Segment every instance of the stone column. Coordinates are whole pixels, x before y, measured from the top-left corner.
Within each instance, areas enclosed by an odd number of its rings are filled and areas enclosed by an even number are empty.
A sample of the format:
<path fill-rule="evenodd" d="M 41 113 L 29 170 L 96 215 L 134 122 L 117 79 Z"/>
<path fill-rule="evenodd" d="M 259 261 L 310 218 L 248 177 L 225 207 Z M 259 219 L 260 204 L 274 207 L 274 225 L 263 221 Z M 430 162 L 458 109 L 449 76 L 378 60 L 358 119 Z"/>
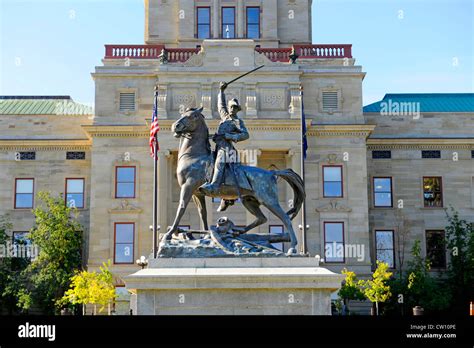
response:
<path fill-rule="evenodd" d="M 257 118 L 257 101 L 256 88 L 256 84 L 254 83 L 249 83 L 245 85 L 246 95 L 246 114 L 245 114 L 247 118 Z"/>
<path fill-rule="evenodd" d="M 238 0 L 237 5 L 237 17 L 236 21 L 237 31 L 237 38 L 244 38 L 245 18 L 245 14 L 244 1 L 242 0 Z"/>
<path fill-rule="evenodd" d="M 300 147 L 295 147 L 290 149 L 289 149 L 287 157 L 287 163 L 288 167 L 292 169 L 301 176 L 301 155 L 302 155 Z M 302 237 L 302 232 L 298 227 L 301 223 L 302 225 L 302 221 L 301 210 L 296 217 L 292 221 L 293 228 L 298 238 L 299 244 L 301 247 Z M 287 185 L 287 192 L 286 199 L 288 203 L 289 200 L 293 200 L 293 191 L 289 185 Z"/>
<path fill-rule="evenodd" d="M 192 14 L 194 13 L 194 3 L 186 0 L 178 0 L 178 11 L 184 11 L 185 15 L 185 19 L 178 20 L 178 40 L 189 39 L 187 40 L 194 38 L 194 31 L 196 27 L 196 22 L 195 24 L 196 16 Z"/>
<path fill-rule="evenodd" d="M 209 84 L 203 84 L 201 87 L 202 94 L 201 99 L 201 103 L 203 108 L 203 115 L 208 119 L 212 119 L 212 86 Z"/>
<path fill-rule="evenodd" d="M 289 105 L 290 118 L 297 118 L 297 119 L 301 118 L 302 99 L 301 96 L 300 89 L 300 85 L 298 84 L 291 84 L 290 87 L 290 107 Z"/>
<path fill-rule="evenodd" d="M 159 150 L 158 153 L 158 223 L 161 227 L 160 234 L 165 233 L 169 224 L 168 221 L 168 206 L 171 200 L 170 189 L 171 185 L 170 180 L 171 176 L 170 175 L 171 167 L 169 163 L 171 158 L 171 152 L 168 150 Z"/>
<path fill-rule="evenodd" d="M 168 115 L 167 114 L 167 102 L 168 88 L 167 84 L 159 84 L 158 93 L 158 114 L 160 119 L 166 119 Z"/>
<path fill-rule="evenodd" d="M 211 22 L 212 28 L 212 38 L 216 38 L 215 39 L 219 38 L 219 34 L 220 32 L 219 28 L 220 20 L 220 0 L 213 0 L 212 17 L 212 24 Z"/>

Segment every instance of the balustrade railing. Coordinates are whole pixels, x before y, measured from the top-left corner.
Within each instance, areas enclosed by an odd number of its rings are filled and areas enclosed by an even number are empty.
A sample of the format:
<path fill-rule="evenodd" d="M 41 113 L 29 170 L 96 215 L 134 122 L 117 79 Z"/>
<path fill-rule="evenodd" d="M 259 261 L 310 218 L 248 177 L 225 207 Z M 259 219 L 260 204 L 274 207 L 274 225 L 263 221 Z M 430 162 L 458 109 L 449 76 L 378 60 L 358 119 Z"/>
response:
<path fill-rule="evenodd" d="M 199 53 L 200 48 L 167 48 L 163 45 L 105 45 L 105 59 L 158 59 L 164 48 L 167 54 L 167 62 L 172 63 L 181 62 L 185 62 L 194 55 Z M 319 59 L 342 58 L 352 58 L 352 45 L 348 44 L 318 44 L 316 45 L 294 45 L 295 53 L 302 59 Z M 269 59 L 274 62 L 289 62 L 292 48 L 263 48 L 257 47 L 255 50 L 259 53 L 263 54 Z"/>

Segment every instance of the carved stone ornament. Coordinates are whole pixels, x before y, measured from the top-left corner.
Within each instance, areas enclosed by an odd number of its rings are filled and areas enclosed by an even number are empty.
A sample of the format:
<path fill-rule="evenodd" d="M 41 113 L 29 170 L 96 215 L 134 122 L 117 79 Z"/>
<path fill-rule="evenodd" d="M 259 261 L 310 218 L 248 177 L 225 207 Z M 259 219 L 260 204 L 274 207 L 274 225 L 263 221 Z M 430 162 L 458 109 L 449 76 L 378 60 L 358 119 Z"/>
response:
<path fill-rule="evenodd" d="M 115 208 L 111 209 L 109 209 L 109 213 L 137 213 L 137 214 L 142 212 L 142 209 L 139 208 L 133 205 L 128 201 L 130 200 L 123 199 L 120 203 L 120 205 Z"/>
<path fill-rule="evenodd" d="M 331 164 L 333 164 L 337 162 L 337 154 L 329 154 L 328 157 L 328 162 Z"/>
<path fill-rule="evenodd" d="M 258 66 L 262 65 L 269 66 L 274 65 L 276 64 L 263 54 L 261 53 L 255 52 L 255 65 Z"/>
<path fill-rule="evenodd" d="M 316 209 L 317 212 L 351 212 L 352 210 L 351 208 L 345 205 L 340 203 L 335 200 L 331 200 L 328 204 L 321 206 L 317 208 Z"/>
<path fill-rule="evenodd" d="M 199 53 L 191 56 L 183 65 L 189 67 L 199 67 L 203 65 L 204 61 L 204 53 L 200 52 Z"/>

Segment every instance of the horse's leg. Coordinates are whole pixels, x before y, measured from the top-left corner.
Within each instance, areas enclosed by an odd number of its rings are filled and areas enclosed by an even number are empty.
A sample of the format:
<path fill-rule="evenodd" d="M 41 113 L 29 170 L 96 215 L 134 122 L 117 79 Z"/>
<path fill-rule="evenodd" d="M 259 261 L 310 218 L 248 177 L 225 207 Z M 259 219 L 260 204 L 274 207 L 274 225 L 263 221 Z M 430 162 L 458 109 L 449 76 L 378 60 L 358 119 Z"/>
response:
<path fill-rule="evenodd" d="M 166 240 L 170 240 L 172 238 L 172 234 L 177 232 L 179 223 L 190 201 L 193 194 L 194 186 L 191 181 L 186 181 L 181 187 L 179 204 L 174 222 L 167 232 L 165 236 Z"/>
<path fill-rule="evenodd" d="M 206 206 L 205 197 L 204 195 L 194 194 L 192 197 L 194 202 L 198 208 L 198 212 L 200 216 L 201 220 L 201 228 L 205 230 L 209 229 L 208 225 L 207 216 L 207 210 Z"/>
<path fill-rule="evenodd" d="M 261 225 L 267 222 L 267 218 L 266 217 L 263 213 L 260 208 L 260 203 L 254 198 L 250 196 L 247 196 L 242 198 L 242 203 L 247 210 L 253 215 L 256 217 L 256 220 L 244 228 L 244 233 L 245 233 L 251 230 L 256 227 Z"/>
<path fill-rule="evenodd" d="M 296 253 L 296 249 L 298 241 L 297 240 L 296 235 L 293 229 L 291 221 L 289 217 L 286 213 L 281 207 L 278 202 L 278 200 L 272 200 L 272 202 L 263 202 L 264 205 L 284 223 L 286 231 L 288 231 L 290 235 L 291 241 L 291 246 L 287 253 L 288 255 Z"/>

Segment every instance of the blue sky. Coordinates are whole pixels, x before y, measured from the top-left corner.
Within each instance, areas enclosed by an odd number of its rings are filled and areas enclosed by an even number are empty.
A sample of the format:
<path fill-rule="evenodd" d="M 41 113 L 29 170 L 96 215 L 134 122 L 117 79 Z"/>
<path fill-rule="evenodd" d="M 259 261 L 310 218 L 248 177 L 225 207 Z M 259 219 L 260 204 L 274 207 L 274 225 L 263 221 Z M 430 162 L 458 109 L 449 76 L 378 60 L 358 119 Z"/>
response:
<path fill-rule="evenodd" d="M 474 92 L 474 9 L 473 0 L 313 0 L 313 43 L 352 43 L 356 64 L 362 65 L 367 75 L 364 81 L 364 105 L 381 99 L 385 93 L 434 92 Z M 143 44 L 144 20 L 144 0 L 0 0 L 0 95 L 71 95 L 76 101 L 94 103 L 94 84 L 90 75 L 96 65 L 100 65 L 104 52 L 104 44 L 111 43 Z"/>

